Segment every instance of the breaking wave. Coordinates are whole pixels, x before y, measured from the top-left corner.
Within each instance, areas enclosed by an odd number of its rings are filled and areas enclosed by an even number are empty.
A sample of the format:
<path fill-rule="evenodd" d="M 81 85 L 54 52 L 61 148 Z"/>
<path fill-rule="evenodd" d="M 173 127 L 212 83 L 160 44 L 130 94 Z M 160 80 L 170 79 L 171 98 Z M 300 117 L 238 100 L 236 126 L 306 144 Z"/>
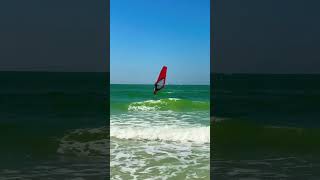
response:
<path fill-rule="evenodd" d="M 167 110 L 178 111 L 200 111 L 209 110 L 210 104 L 209 106 L 209 102 L 201 101 L 193 101 L 184 99 L 174 98 L 164 98 L 166 99 L 154 100 L 149 100 L 138 102 L 134 102 L 129 104 L 128 106 L 128 110 L 131 111 L 163 111 Z"/>
<path fill-rule="evenodd" d="M 157 140 L 166 141 L 185 142 L 208 143 L 210 142 L 210 127 L 185 127 L 181 128 L 173 126 L 155 127 L 146 127 L 142 128 L 132 127 L 121 127 L 117 126 L 119 127 L 112 127 L 110 133 L 111 137 L 115 137 L 121 139 L 125 139 L 148 140 Z"/>

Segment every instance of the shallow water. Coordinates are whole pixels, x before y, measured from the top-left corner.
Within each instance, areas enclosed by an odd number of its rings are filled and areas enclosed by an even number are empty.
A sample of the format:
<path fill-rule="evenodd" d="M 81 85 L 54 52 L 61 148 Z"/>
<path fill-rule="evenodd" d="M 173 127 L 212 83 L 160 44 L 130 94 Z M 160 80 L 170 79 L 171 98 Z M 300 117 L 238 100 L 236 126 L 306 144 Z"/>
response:
<path fill-rule="evenodd" d="M 209 86 L 168 86 L 155 97 L 152 93 L 152 86 L 140 85 L 111 85 L 111 119 L 110 123 L 111 149 L 111 175 L 112 179 L 192 179 L 198 178 L 209 179 L 210 138 L 209 115 Z"/>
<path fill-rule="evenodd" d="M 215 86 L 211 87 L 213 92 L 212 96 L 212 114 L 216 120 L 212 127 L 211 165 L 212 173 L 214 179 L 239 179 L 243 178 L 254 179 L 319 179 L 320 175 L 318 171 L 320 163 L 320 120 L 319 122 L 320 113 L 318 103 L 320 99 L 320 87 L 319 83 L 320 75 L 261 75 L 239 74 L 227 75 L 217 74 L 211 76 Z"/>
<path fill-rule="evenodd" d="M 108 106 L 107 107 L 108 88 L 104 85 L 109 75 L 105 73 L 57 73 L 35 72 L 0 72 L 0 82 L 1 86 L 0 93 L 0 139 L 1 143 L 0 154 L 0 179 L 71 179 L 75 178 L 82 179 L 105 179 L 108 175 L 108 141 L 109 135 L 105 127 L 108 120 L 107 112 Z"/>

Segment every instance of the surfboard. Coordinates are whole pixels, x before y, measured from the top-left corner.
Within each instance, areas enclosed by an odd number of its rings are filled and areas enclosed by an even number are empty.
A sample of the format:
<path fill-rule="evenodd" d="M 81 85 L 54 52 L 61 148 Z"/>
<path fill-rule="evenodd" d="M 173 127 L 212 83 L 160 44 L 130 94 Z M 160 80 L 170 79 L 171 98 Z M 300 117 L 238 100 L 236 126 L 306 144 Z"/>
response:
<path fill-rule="evenodd" d="M 165 87 L 166 78 L 167 68 L 166 66 L 163 66 L 160 72 L 157 80 L 154 85 L 154 94 L 158 93 L 157 92 Z"/>

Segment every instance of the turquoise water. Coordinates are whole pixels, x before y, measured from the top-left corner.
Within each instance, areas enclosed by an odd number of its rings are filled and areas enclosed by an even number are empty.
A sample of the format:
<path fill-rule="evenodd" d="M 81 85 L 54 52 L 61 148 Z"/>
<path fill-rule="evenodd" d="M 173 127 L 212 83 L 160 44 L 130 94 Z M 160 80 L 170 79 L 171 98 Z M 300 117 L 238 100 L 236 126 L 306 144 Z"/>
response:
<path fill-rule="evenodd" d="M 196 178 L 209 179 L 210 135 L 209 121 L 210 99 L 209 86 L 168 85 L 156 95 L 153 95 L 153 85 L 110 85 L 110 110 L 111 114 L 110 121 L 111 153 L 111 179 L 144 179 L 148 178 L 157 179 L 194 179 Z"/>
<path fill-rule="evenodd" d="M 106 83 L 109 75 L 105 73 L 56 73 L 34 72 L 0 72 L 0 139 L 1 143 L 0 154 L 0 177 L 4 179 L 70 179 L 74 178 L 97 179 L 104 179 L 107 175 L 108 163 L 105 158 L 108 154 L 108 149 L 107 142 L 108 136 L 106 127 L 108 106 L 107 105 L 109 92 Z"/>
<path fill-rule="evenodd" d="M 320 175 L 318 170 L 320 167 L 320 123 L 319 119 L 320 115 L 319 107 L 320 97 L 320 75 L 262 75 L 236 74 L 230 75 L 216 74 L 211 77 L 214 83 L 212 87 L 212 113 L 216 120 L 213 125 L 211 134 L 212 138 L 211 161 L 212 174 L 215 179 L 237 179 L 242 178 L 265 179 L 319 179 Z"/>

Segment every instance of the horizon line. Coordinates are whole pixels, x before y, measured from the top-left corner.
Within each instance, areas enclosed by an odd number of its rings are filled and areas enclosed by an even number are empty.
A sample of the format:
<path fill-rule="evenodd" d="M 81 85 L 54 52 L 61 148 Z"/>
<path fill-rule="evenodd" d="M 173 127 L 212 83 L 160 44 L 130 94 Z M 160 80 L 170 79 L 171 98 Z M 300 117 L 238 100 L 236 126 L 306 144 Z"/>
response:
<path fill-rule="evenodd" d="M 139 83 L 110 83 L 110 85 L 153 85 L 155 84 L 151 84 Z M 201 85 L 205 86 L 206 85 L 211 85 L 209 84 L 166 84 L 166 86 L 169 85 Z"/>
<path fill-rule="evenodd" d="M 0 70 L 0 72 L 31 72 L 33 73 L 38 72 L 53 73 L 111 73 L 108 71 L 54 71 L 38 70 Z"/>
<path fill-rule="evenodd" d="M 234 73 L 214 72 L 210 72 L 210 74 L 224 74 L 231 75 L 235 74 L 237 75 L 241 74 L 252 75 L 320 75 L 320 72 L 314 73 L 246 73 L 240 72 Z"/>

